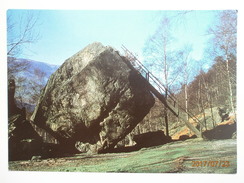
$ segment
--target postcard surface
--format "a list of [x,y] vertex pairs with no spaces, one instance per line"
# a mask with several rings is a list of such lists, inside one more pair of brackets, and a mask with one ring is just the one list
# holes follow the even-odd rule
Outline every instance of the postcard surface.
[[113,10],[24,10],[8,9],[7,14],[7,55],[8,77],[8,171],[69,172],[168,173],[233,174],[237,173],[237,115],[236,111],[237,27],[238,12],[234,10],[151,11]]

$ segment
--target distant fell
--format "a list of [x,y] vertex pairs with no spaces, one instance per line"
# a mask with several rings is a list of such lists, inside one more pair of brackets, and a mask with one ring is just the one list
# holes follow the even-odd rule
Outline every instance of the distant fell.
[[[24,65],[23,69],[19,69],[18,72],[12,72],[12,77],[14,77],[16,84],[16,88],[15,99],[16,99],[19,106],[20,106],[22,102],[24,106],[28,104],[33,105],[31,106],[35,105],[36,100],[35,99],[40,92],[41,89],[46,85],[47,81],[52,74],[59,68],[59,65],[55,65],[29,59],[21,58],[17,58],[9,57],[8,60],[8,69],[10,70],[14,70],[14,68],[19,66],[20,64]],[[33,106],[31,109],[33,110]]]

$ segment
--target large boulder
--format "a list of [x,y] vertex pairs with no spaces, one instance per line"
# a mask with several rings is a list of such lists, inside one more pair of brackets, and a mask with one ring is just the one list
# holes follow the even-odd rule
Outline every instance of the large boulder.
[[132,130],[144,117],[147,114],[154,103],[154,98],[146,86],[142,77],[135,71],[130,68],[127,64],[124,57],[122,57],[113,48],[104,46],[100,43],[93,43],[88,46],[70,58],[66,60],[63,64],[50,78],[42,93],[31,119],[33,120],[35,124],[47,130],[52,135],[62,144],[64,148],[76,148],[82,152],[103,152],[112,148]]

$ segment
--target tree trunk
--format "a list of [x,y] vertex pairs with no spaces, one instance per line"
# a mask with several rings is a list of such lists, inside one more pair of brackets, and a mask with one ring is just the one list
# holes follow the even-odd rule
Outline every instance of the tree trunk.
[[185,109],[187,115],[186,118],[189,122],[188,108],[188,96],[187,89],[187,85],[185,82],[185,88],[184,86],[185,90]]
[[209,89],[209,87],[211,91],[211,89],[206,82],[203,76],[202,78],[204,85],[207,95],[207,100],[210,108],[212,121],[213,129],[215,126],[215,122],[213,114],[212,99]]
[[201,84],[199,79],[198,89],[197,96],[197,102],[198,100],[197,104],[198,108],[198,112],[201,113],[202,109],[201,111],[201,85],[200,87]]
[[204,120],[205,128],[207,131],[207,127],[206,118],[205,111],[203,101],[202,94],[201,90],[202,92],[202,85],[199,80],[200,97],[200,100],[201,110],[203,114]]
[[153,131],[152,130],[151,121],[152,113],[150,109],[148,122],[149,132]]
[[232,85],[230,77],[229,62],[228,58],[227,57],[229,56],[226,55],[226,66],[228,78],[229,92],[229,98],[231,106],[232,112],[235,113],[235,109],[233,99]]
[[[169,132],[168,119],[168,112],[167,107],[164,107],[164,116],[165,122],[166,132],[166,136],[169,136]],[[168,93],[166,89],[165,96],[166,101],[167,99],[168,95],[167,97]]]
[[166,107],[165,106],[164,113],[165,117],[164,115],[165,120],[166,132],[166,136],[169,136],[169,132],[168,121],[168,111]]

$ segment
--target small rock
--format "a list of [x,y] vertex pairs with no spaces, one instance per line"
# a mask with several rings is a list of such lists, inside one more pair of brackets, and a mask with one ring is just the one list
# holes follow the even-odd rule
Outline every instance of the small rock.
[[31,161],[40,162],[42,157],[40,156],[32,156]]

